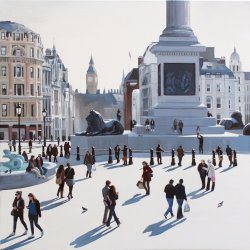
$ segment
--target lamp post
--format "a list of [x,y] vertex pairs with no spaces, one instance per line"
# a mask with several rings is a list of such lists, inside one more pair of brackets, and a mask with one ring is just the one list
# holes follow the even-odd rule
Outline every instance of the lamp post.
[[72,123],[73,127],[72,125],[73,134],[74,136],[74,129],[75,131],[74,126],[74,117],[75,119],[74,115],[72,118],[73,124]]
[[46,141],[45,128],[45,119],[47,115],[47,110],[46,112],[45,107],[42,112],[44,124],[44,147],[46,147]]
[[18,152],[21,156],[21,144],[20,129],[20,119],[22,111],[22,107],[19,103],[16,107],[16,113],[18,116],[18,138],[19,136],[18,140],[19,138]]

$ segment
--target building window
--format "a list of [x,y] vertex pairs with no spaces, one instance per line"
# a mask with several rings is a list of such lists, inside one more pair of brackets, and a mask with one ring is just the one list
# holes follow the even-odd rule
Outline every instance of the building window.
[[228,105],[229,109],[231,109],[231,100],[229,100]]
[[206,96],[206,102],[207,108],[211,108],[212,106],[212,98],[208,96],[207,98]]
[[34,37],[31,33],[30,38],[30,39],[33,43],[34,40]]
[[239,71],[239,66],[237,64],[237,71]]
[[15,66],[14,69],[14,77],[23,77],[24,76],[23,73],[23,67],[21,66]]
[[211,78],[211,74],[210,73],[206,73],[205,76],[205,78]]
[[38,68],[37,71],[37,78],[40,79],[40,68]]
[[241,106],[239,106],[239,110],[241,113]]
[[240,85],[241,82],[240,77],[238,77],[238,82]]
[[2,84],[2,95],[7,95],[7,85],[6,84]]
[[1,68],[2,74],[2,76],[7,76],[7,67],[6,66],[2,66]]
[[240,103],[241,102],[240,95],[238,98],[238,102]]
[[34,84],[30,84],[30,95],[33,96],[34,96]]
[[228,90],[228,92],[231,93],[231,87],[229,85]]
[[24,94],[24,84],[14,84],[14,95],[23,96]]
[[15,39],[16,41],[20,41],[21,39],[20,33],[16,33],[15,35]]
[[235,71],[235,66],[233,64],[233,71]]
[[4,47],[1,47],[1,55],[6,55],[6,47],[2,46]]
[[38,96],[41,96],[41,93],[40,86],[37,86]]
[[217,85],[217,92],[221,92],[221,84],[217,84],[216,87]]
[[30,57],[34,57],[34,48],[30,48]]
[[206,85],[206,92],[209,92],[210,94],[211,90],[211,85],[212,84],[208,83]]
[[34,68],[32,67],[30,67],[30,77],[33,78],[34,78]]
[[5,117],[7,116],[7,104],[2,104],[2,116]]
[[238,90],[240,93],[241,89],[240,86],[238,86]]
[[217,123],[218,124],[219,124],[221,120],[221,116],[222,115],[218,114],[216,115]]
[[35,105],[33,104],[31,104],[31,116],[34,117],[35,115]]
[[217,108],[221,108],[221,98],[217,98],[216,101],[217,99],[217,105],[216,106]]
[[1,32],[1,40],[5,40],[5,39],[6,35],[5,37],[5,32]]
[[158,96],[161,96],[161,64],[159,64],[158,67]]

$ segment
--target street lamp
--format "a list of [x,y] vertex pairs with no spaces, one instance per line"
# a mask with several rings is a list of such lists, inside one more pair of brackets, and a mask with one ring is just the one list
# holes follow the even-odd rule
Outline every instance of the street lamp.
[[46,112],[45,107],[42,112],[44,124],[44,147],[46,147],[46,142],[45,129],[45,119],[47,115],[47,110]]
[[73,127],[72,125],[73,131],[73,136],[74,134],[74,129],[75,131],[74,126],[74,117],[75,119],[74,115],[72,118],[73,124],[72,123]]
[[16,113],[18,116],[18,128],[19,142],[18,151],[21,156],[21,143],[20,128],[20,119],[22,111],[22,107],[19,103],[16,107]]

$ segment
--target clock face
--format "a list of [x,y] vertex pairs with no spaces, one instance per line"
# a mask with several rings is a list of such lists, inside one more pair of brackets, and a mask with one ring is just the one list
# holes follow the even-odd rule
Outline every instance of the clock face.
[[93,77],[89,76],[88,79],[88,81],[93,81]]

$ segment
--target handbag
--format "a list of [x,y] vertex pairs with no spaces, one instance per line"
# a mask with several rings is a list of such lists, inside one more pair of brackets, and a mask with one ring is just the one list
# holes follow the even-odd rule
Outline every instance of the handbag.
[[15,211],[16,210],[12,209],[10,214],[12,215],[10,216],[14,216],[15,212]]
[[94,163],[92,166],[92,170],[95,171],[96,171],[96,165]]
[[136,185],[139,189],[144,189],[143,182],[142,181],[138,181]]
[[190,207],[187,201],[184,206],[184,212],[190,212]]
[[62,180],[59,176],[59,178],[56,178],[56,184],[62,184]]

